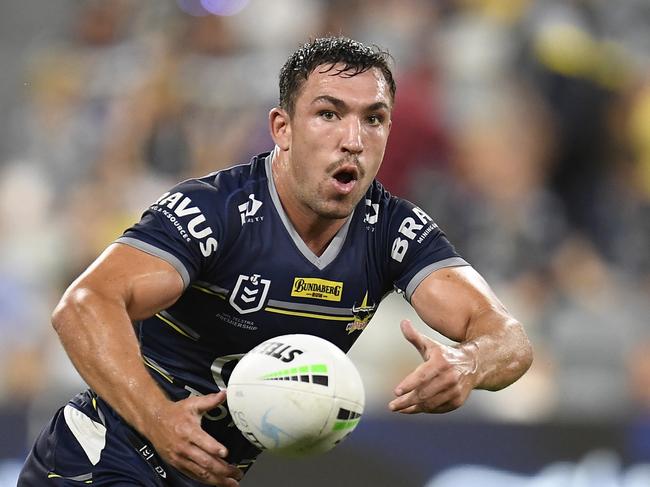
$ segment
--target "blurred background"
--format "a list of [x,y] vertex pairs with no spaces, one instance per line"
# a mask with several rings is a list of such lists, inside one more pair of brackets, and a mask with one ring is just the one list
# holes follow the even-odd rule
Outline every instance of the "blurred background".
[[23,1],[0,2],[0,368],[0,486],[11,486],[35,435],[59,406],[83,387],[49,325],[49,313],[68,284],[157,197],[178,180],[228,167],[272,147],[267,128],[267,112],[277,103],[277,74],[287,56],[310,37],[338,33],[390,49],[398,86],[391,138],[379,178],[393,193],[408,198],[430,213],[461,253],[487,279],[506,305],[525,325],[535,347],[535,364],[522,380],[498,393],[476,391],[462,409],[445,415],[397,416],[386,409],[395,385],[420,362],[418,353],[399,335],[399,319],[417,317],[400,296],[389,296],[351,353],[364,378],[369,402],[365,416],[351,438],[324,457],[291,462],[262,457],[242,485],[286,486],[457,486],[650,487],[650,2],[646,0],[203,0]]

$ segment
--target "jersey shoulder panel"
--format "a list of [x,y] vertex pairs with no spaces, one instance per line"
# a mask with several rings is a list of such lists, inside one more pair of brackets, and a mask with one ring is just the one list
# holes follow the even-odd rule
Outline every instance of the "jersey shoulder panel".
[[386,267],[385,275],[389,276],[397,290],[403,292],[409,302],[413,292],[422,280],[432,272],[440,268],[459,265],[468,265],[456,251],[444,233],[426,212],[408,200],[391,195],[379,182],[374,181],[366,195],[366,211],[375,219],[384,258],[383,262]]
[[254,157],[251,162],[207,175],[201,178],[188,179],[178,184],[160,196],[143,214],[140,221],[125,231],[117,242],[128,244],[165,260],[175,267],[182,277],[186,287],[201,274],[203,270],[216,261],[230,241],[234,240],[242,227],[238,225],[240,200],[247,187],[259,183],[261,179],[266,180],[264,169],[264,158],[265,154]]

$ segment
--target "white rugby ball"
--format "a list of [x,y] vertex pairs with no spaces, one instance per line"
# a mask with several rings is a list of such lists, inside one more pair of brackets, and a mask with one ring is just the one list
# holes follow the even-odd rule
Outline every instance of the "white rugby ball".
[[316,336],[301,334],[279,336],[265,341],[248,352],[235,367],[229,379],[227,389],[227,404],[235,424],[245,437],[258,448],[289,456],[301,456],[326,452],[335,446],[354,430],[362,415],[365,403],[365,393],[361,377],[351,360],[335,345]]

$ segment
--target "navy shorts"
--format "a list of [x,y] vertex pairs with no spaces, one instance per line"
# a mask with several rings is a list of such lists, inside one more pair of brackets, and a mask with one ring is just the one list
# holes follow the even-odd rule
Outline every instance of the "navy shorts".
[[89,390],[76,396],[58,411],[37,439],[18,478],[18,487],[40,487],[46,485],[57,487],[90,485],[95,486],[197,487],[205,485],[188,478],[162,461],[149,445],[147,441],[124,423],[110,407]]

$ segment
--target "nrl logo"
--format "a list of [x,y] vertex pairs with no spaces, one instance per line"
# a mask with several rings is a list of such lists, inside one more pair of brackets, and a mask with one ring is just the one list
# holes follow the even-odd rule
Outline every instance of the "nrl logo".
[[346,331],[350,334],[356,331],[363,331],[367,326],[376,311],[377,305],[375,304],[368,306],[367,302],[368,296],[367,291],[360,306],[353,305],[352,310],[354,321],[347,324],[346,327]]
[[233,308],[242,314],[255,312],[259,310],[264,306],[270,285],[271,281],[267,279],[261,279],[259,274],[255,274],[251,276],[239,275],[237,282],[230,296],[229,301]]

